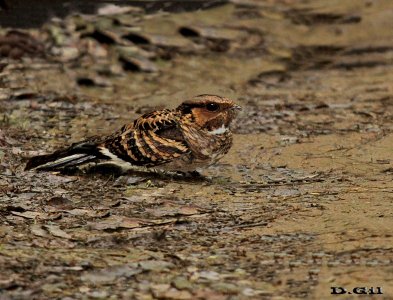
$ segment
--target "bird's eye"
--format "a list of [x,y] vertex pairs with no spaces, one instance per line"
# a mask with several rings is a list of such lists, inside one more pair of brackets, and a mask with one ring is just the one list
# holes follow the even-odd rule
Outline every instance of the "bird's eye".
[[207,110],[212,111],[217,111],[219,109],[219,105],[215,103],[208,103],[206,106]]

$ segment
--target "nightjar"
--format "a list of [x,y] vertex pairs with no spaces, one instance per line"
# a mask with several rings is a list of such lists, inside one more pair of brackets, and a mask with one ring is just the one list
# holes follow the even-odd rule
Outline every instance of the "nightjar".
[[58,150],[51,154],[32,157],[28,162],[25,169],[30,169],[49,171],[73,169],[75,168],[82,169],[104,164],[114,165],[124,171],[131,169],[138,170],[148,168],[165,171],[192,172],[215,163],[228,152],[232,144],[232,134],[229,128],[230,124],[240,107],[231,100],[215,95],[203,94],[186,101],[175,109],[171,110],[167,109],[155,111],[143,115],[132,123],[124,125],[120,130],[111,135],[102,137],[94,136],[80,142],[75,143],[67,148]]

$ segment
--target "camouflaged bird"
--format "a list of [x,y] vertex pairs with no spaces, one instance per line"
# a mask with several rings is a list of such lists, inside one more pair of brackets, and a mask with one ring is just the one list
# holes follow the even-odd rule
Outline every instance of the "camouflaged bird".
[[173,110],[166,109],[152,112],[143,115],[130,124],[125,125],[117,132],[109,136],[102,137],[94,136],[48,155],[37,156],[30,159],[26,166],[26,171],[31,169],[48,171],[63,170],[73,168],[82,168],[106,164],[113,165],[120,168],[124,171],[131,169],[150,168],[166,171],[192,172],[215,163],[227,153],[232,144],[232,136],[229,126],[240,107],[230,100],[221,96],[203,94],[183,102],[180,106]]

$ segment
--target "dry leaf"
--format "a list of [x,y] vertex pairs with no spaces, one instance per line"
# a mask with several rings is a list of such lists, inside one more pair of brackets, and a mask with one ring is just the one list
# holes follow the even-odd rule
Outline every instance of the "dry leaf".
[[149,221],[143,219],[131,218],[123,216],[113,215],[100,222],[93,222],[89,223],[89,227],[92,229],[99,230],[113,230],[121,228],[127,228],[129,229],[141,227],[150,223]]
[[72,236],[67,233],[59,228],[59,226],[55,225],[44,225],[44,226],[48,231],[51,234],[56,237],[67,239],[72,239]]
[[33,224],[35,225],[31,225],[30,228],[31,233],[32,233],[37,236],[44,237],[48,237],[49,235],[47,231],[41,225]]
[[43,214],[38,212],[30,211],[21,212],[11,211],[11,214],[22,217],[28,219],[35,219],[40,217],[41,218],[45,215]]

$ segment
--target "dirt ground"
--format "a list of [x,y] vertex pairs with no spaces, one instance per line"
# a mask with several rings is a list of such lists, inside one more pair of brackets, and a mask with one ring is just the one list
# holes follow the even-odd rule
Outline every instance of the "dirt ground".
[[[0,53],[20,59],[4,58],[0,61],[0,249],[0,299],[308,299],[368,299],[367,295],[331,295],[331,287],[343,287],[351,292],[354,287],[381,287],[383,295],[374,295],[372,299],[393,299],[393,150],[393,4],[391,0],[269,1],[235,0],[230,3],[203,10],[175,13],[160,12],[147,14],[137,8],[115,14],[110,7],[94,16],[75,16],[49,22],[41,28],[27,31],[31,36],[18,35],[14,40],[0,39]],[[23,170],[28,157],[48,152],[91,135],[109,133],[143,113],[156,108],[175,107],[183,100],[201,93],[214,93],[235,99],[244,108],[234,125],[234,147],[219,164],[204,171],[209,180],[184,180],[142,174],[117,177],[100,175],[63,176],[59,174],[27,172]]]

